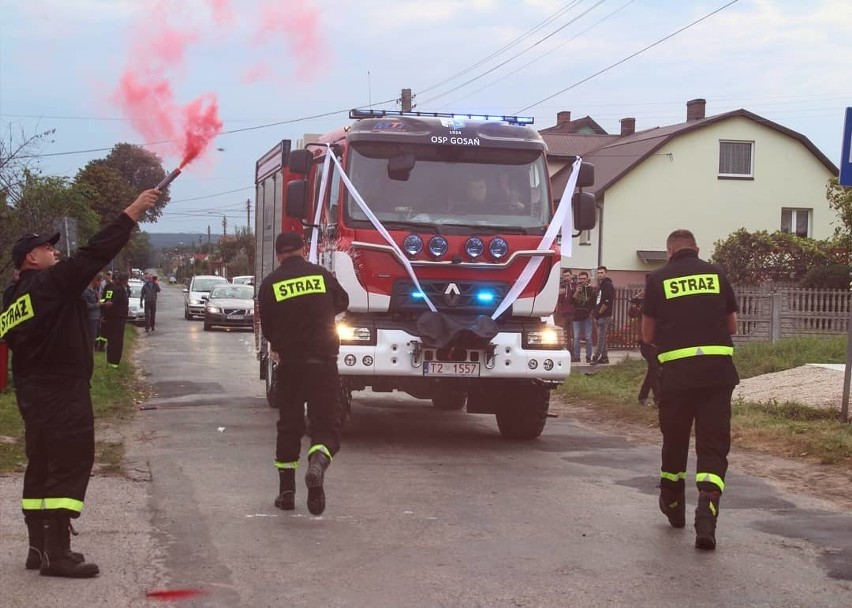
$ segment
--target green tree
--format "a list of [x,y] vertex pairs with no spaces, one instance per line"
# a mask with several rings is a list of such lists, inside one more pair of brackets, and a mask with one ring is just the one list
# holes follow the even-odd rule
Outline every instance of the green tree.
[[219,241],[219,247],[223,263],[227,270],[228,276],[237,276],[253,274],[254,270],[255,248],[255,238],[249,227],[238,227],[234,236],[224,237]]
[[11,267],[9,252],[14,241],[22,234],[27,232],[48,233],[55,231],[58,223],[64,218],[76,220],[78,241],[83,242],[96,231],[98,224],[97,215],[88,207],[84,198],[78,189],[67,179],[60,177],[44,177],[24,170],[23,181],[21,185],[17,203],[14,207],[8,207],[3,210],[0,226],[0,268],[7,270]]
[[[77,173],[75,180],[85,194],[90,205],[105,222],[113,219],[143,190],[156,186],[166,175],[159,158],[153,153],[139,146],[122,143],[116,145],[105,158],[91,161]],[[148,211],[139,222],[155,222],[162,214],[162,209],[170,199],[168,188],[152,210]]]
[[27,172],[33,173],[38,159],[37,151],[41,145],[52,142],[51,138],[56,130],[50,130],[33,134],[28,134],[22,129],[17,135],[13,135],[12,128],[9,124],[5,131],[0,138],[0,206],[15,205],[20,198],[25,182]]
[[848,248],[852,243],[852,188],[840,185],[838,178],[834,177],[829,180],[826,192],[829,207],[837,213],[841,223],[835,227],[835,235],[843,241]]
[[837,239],[819,240],[800,237],[793,234],[777,231],[770,234],[766,231],[748,232],[745,228],[741,228],[724,239],[714,243],[714,250],[711,261],[721,266],[733,284],[748,286],[755,286],[773,282],[788,283],[799,283],[812,268],[838,263],[847,263],[845,248],[839,247]]

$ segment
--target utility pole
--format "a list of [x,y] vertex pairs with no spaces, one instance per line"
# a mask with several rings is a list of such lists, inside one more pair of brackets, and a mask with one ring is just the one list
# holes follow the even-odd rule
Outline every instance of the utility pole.
[[208,225],[207,230],[208,252],[210,250],[211,246],[211,229],[210,225]]
[[223,236],[227,236],[227,216],[223,216],[222,221],[223,232]]
[[401,92],[401,108],[403,112],[412,111],[412,94],[410,88],[404,88]]
[[247,223],[247,227],[250,231],[251,223],[251,200],[247,199],[245,205],[246,203]]

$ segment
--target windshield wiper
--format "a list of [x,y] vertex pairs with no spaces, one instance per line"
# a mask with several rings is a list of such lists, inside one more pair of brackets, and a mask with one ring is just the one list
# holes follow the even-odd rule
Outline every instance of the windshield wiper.
[[439,229],[435,226],[431,224],[423,222],[418,222],[398,220],[390,220],[384,221],[380,220],[383,226],[394,228],[411,228],[428,229],[433,231],[437,234],[440,234]]
[[448,221],[443,223],[445,227],[460,227],[481,231],[487,234],[497,234],[501,233],[512,234],[521,234],[525,235],[529,233],[527,229],[519,226],[502,226],[486,225],[463,223],[459,223]]

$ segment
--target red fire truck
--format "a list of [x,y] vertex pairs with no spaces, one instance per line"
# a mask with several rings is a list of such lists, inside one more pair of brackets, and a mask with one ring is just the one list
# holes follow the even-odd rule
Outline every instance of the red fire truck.
[[[291,150],[289,141],[283,141],[256,162],[257,218],[256,284],[275,267],[274,239],[281,230],[301,230],[315,249],[317,261],[332,271],[350,296],[350,308],[339,321],[342,408],[348,416],[352,391],[369,388],[375,392],[402,391],[431,402],[438,409],[494,414],[503,437],[529,439],[538,437],[545,426],[551,389],[561,384],[570,372],[570,359],[561,328],[552,324],[560,277],[560,248],[546,242],[557,207],[552,198],[544,142],[529,120],[515,117],[465,116],[414,112],[352,111],[353,123],[300,150]],[[592,229],[595,222],[594,196],[571,191],[574,230]],[[257,342],[261,376],[274,391],[274,360],[259,330]],[[575,166],[577,188],[593,185],[593,166],[577,162]]]

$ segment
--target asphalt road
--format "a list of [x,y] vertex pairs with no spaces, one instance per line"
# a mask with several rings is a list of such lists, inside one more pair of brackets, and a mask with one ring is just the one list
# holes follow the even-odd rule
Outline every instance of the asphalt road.
[[154,392],[127,431],[129,480],[94,479],[76,547],[97,557],[103,574],[94,581],[47,580],[23,571],[22,526],[15,511],[19,480],[2,480],[3,520],[19,527],[0,538],[0,565],[8,577],[13,605],[116,606],[158,606],[144,594],[152,590],[195,590],[201,594],[175,603],[182,606],[405,607],[726,606],[851,606],[852,599],[852,515],[828,510],[806,496],[783,495],[761,479],[730,471],[723,499],[716,552],[697,552],[692,529],[672,530],[657,509],[658,448],[580,429],[568,419],[550,419],[540,440],[514,443],[500,438],[493,417],[436,411],[426,402],[399,395],[357,393],[341,451],[326,474],[328,508],[321,518],[308,515],[300,468],[296,512],[285,513],[273,508],[278,476],[273,466],[276,412],[267,406],[253,353],[253,333],[237,331],[203,332],[201,321],[184,321],[180,289],[168,288],[161,295],[156,333],[140,336],[139,362]]

